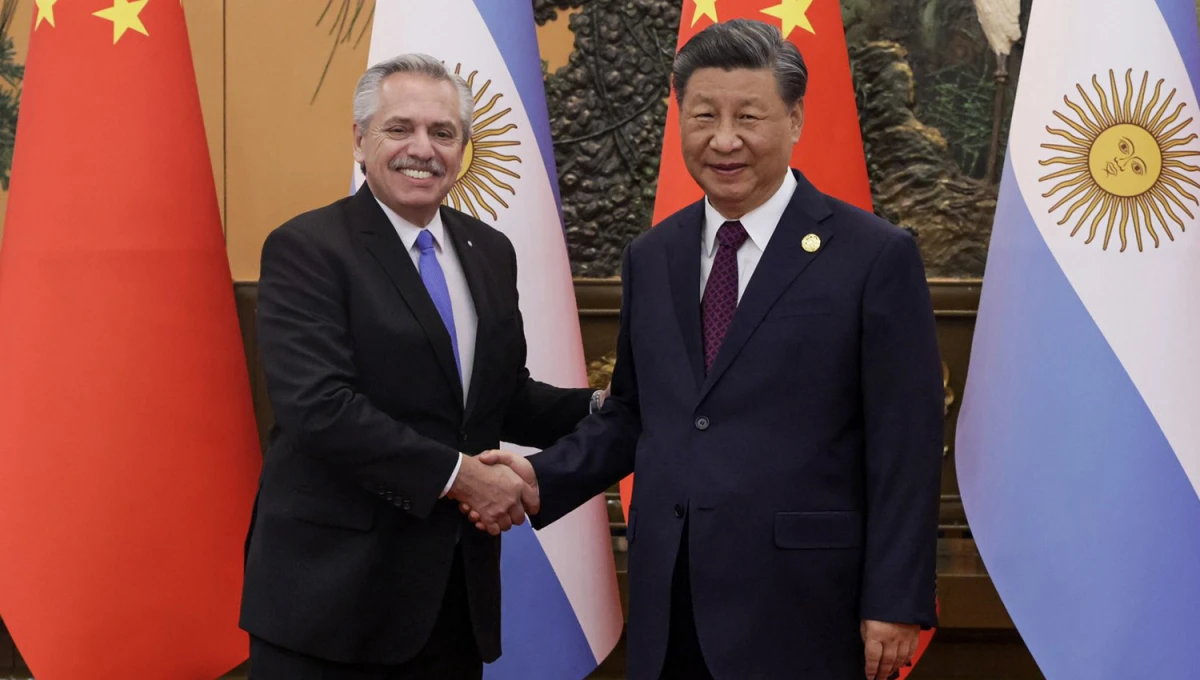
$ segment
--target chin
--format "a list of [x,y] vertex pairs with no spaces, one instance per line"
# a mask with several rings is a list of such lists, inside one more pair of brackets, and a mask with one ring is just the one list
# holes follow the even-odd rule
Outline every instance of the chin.
[[745,199],[749,194],[748,188],[741,186],[730,186],[717,183],[705,188],[705,192],[707,196],[714,200],[726,203],[736,203]]

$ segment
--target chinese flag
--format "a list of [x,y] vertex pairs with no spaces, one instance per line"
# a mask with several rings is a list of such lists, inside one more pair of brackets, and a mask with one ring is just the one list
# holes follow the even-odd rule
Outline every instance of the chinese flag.
[[[754,0],[684,0],[677,47],[681,47],[694,35],[715,22],[739,18],[760,20],[774,25],[799,48],[810,73],[804,102],[805,118],[799,143],[794,148],[792,162],[818,189],[866,210],[873,209],[839,0]],[[672,88],[668,109],[653,220],[655,224],[704,196],[703,192],[687,172],[680,149],[679,113]]]
[[[870,188],[839,0],[684,0],[677,48],[683,46],[695,34],[716,22],[739,18],[760,20],[777,26],[783,35],[797,46],[804,58],[810,75],[804,101],[805,119],[799,142],[794,148],[791,165],[799,169],[821,191],[869,211],[873,210]],[[669,101],[653,220],[655,224],[703,197],[703,192],[687,172],[681,152],[678,109],[673,88]],[[622,504],[627,517],[634,482],[631,475],[621,482]],[[924,631],[914,660],[921,655],[932,637],[934,631]],[[900,676],[905,678],[911,669],[905,669]]]
[[158,679],[216,678],[247,657],[248,638],[237,628],[245,540],[261,461],[245,362],[183,11],[178,0],[37,0],[27,63],[0,268],[0,614],[37,679],[55,680],[124,675]]

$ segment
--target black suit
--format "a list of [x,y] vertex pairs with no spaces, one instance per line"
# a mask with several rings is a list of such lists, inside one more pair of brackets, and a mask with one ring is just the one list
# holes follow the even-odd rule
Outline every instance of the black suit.
[[[471,455],[506,442],[543,448],[565,434],[588,412],[589,389],[560,389],[532,380],[525,367],[526,346],[518,304],[515,250],[506,236],[479,221],[442,206],[441,219],[462,265],[479,319],[473,372],[465,406],[448,333],[398,234],[365,184],[357,194],[295,218],[273,231],[263,246],[258,308],[258,339],[270,397],[276,416],[248,545],[241,624],[253,637],[301,654],[338,663],[399,664],[412,660],[428,642],[443,603],[462,587],[479,659],[490,662],[500,655],[500,539],[473,529],[449,499],[438,499],[462,451]],[[447,583],[453,567],[462,572],[464,584]]]
[[539,481],[542,505],[535,527],[552,522],[636,469],[628,526],[629,617],[627,631],[630,680],[657,680],[665,667],[671,677],[705,677],[686,668],[707,666],[715,678],[841,680],[862,676],[865,663],[859,626],[862,619],[934,626],[936,534],[942,442],[942,383],[934,316],[921,259],[913,238],[892,224],[821,193],[796,170],[797,187],[747,286],[711,370],[704,371],[699,282],[703,203],[692,204],[634,240],[624,256],[621,322],[611,394],[602,410],[557,444],[531,457]]

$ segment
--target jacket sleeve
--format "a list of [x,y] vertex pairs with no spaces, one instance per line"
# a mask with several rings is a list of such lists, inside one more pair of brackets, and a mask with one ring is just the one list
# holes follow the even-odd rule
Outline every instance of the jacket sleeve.
[[642,428],[636,376],[633,359],[630,323],[633,295],[631,247],[626,247],[622,267],[622,298],[616,360],[612,381],[612,391],[600,411],[589,416],[570,434],[551,447],[529,457],[538,479],[541,498],[541,509],[539,514],[530,518],[534,527],[541,528],[557,520],[633,472],[636,447]]
[[920,254],[913,238],[903,231],[883,246],[867,279],[862,304],[861,374],[866,441],[866,540],[860,616],[864,619],[900,623],[916,623],[928,627],[936,625],[935,567],[940,476],[943,445],[943,392],[940,356],[931,299]]
[[262,250],[257,317],[258,339],[270,399],[280,429],[294,438],[303,453],[322,459],[372,492],[401,501],[396,503],[418,517],[427,517],[459,460],[459,452],[425,437],[378,409],[357,388],[357,375],[346,307],[347,283],[331,254],[321,249],[299,230],[285,226],[271,233]]

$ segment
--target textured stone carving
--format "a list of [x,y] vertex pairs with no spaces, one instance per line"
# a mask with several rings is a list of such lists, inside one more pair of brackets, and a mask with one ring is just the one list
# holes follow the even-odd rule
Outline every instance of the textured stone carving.
[[[876,3],[865,0],[842,0],[874,200],[878,214],[913,231],[919,240],[930,277],[981,277],[998,190],[982,180],[990,129],[991,86],[985,45],[974,39],[979,30],[969,0],[946,0],[935,15],[919,12],[920,2]],[[540,23],[555,19],[563,9],[578,9],[568,23],[576,41],[568,65],[547,75],[546,88],[572,271],[578,278],[617,276],[623,247],[651,224],[671,67],[680,17],[681,0],[532,0]],[[953,139],[917,118],[920,113],[947,127]],[[893,35],[918,47],[913,57],[900,42],[879,39]],[[966,123],[961,108],[980,109],[984,111]],[[931,73],[918,82],[909,61]],[[984,70],[970,77],[980,63]]]
[[963,174],[950,159],[942,132],[923,123],[914,115],[914,80],[905,49],[895,42],[877,41],[849,47],[876,213],[914,232],[922,250],[929,277],[981,277],[998,189]]
[[571,16],[569,25],[575,37],[575,49],[567,66],[547,75],[546,89],[572,273],[582,278],[618,276],[623,247],[651,224],[672,62],[680,16],[680,0],[535,0],[535,14],[541,23],[553,17],[557,9],[580,7],[581,11]]

